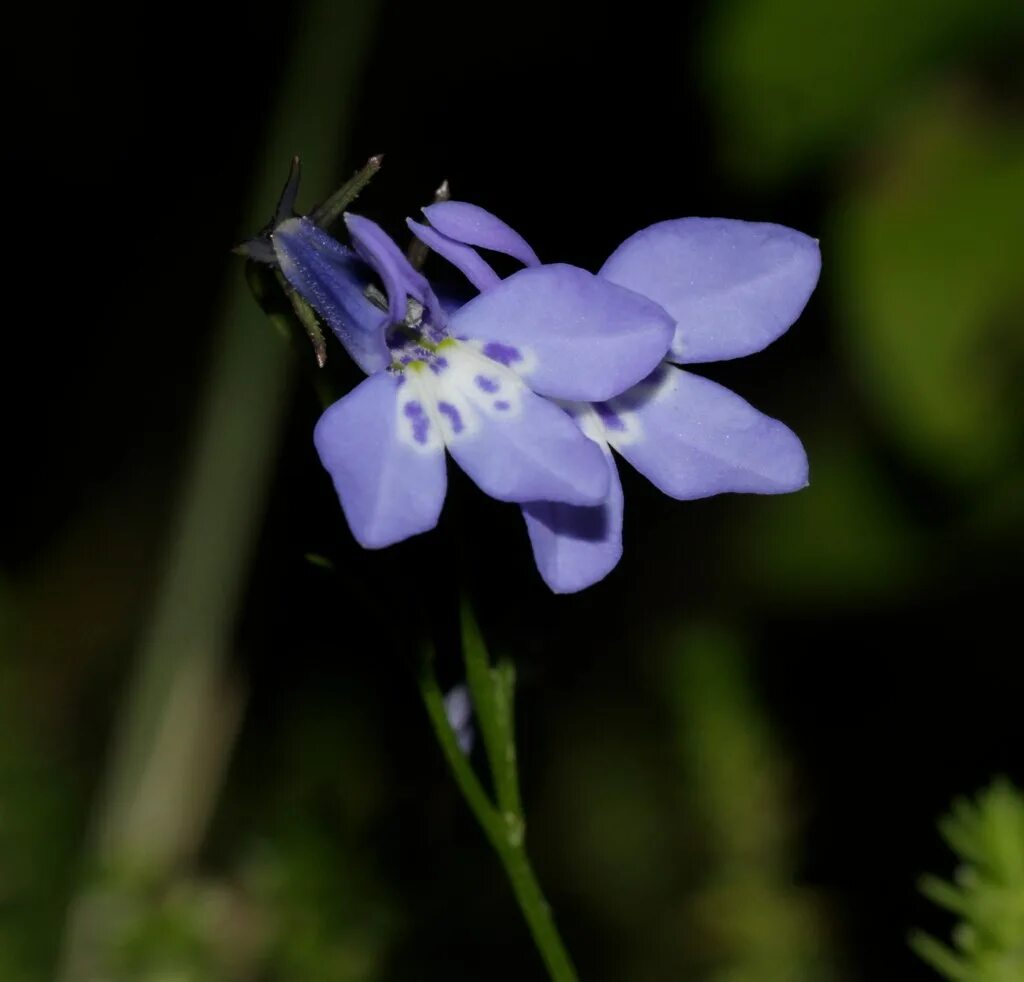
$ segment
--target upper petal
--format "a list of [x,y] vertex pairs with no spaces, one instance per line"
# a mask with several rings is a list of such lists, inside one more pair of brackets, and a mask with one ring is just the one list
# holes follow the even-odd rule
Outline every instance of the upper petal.
[[365,548],[382,548],[436,526],[447,488],[443,442],[429,420],[421,421],[415,410],[419,404],[400,379],[384,372],[371,376],[323,413],[314,431],[314,443],[323,464],[331,476],[352,533]]
[[367,269],[355,253],[343,246],[306,218],[294,218],[281,223],[272,234],[274,251],[282,272],[291,285],[327,323],[362,370],[369,374],[384,368],[390,363],[391,356],[386,343],[387,315],[366,298],[364,291]]
[[802,233],[781,225],[724,219],[688,218],[658,223],[631,236],[608,259],[598,274],[660,303],[677,322],[670,358],[685,364],[735,358],[761,350],[787,330],[802,311],[817,282],[822,262],[817,241]]
[[667,364],[658,369],[649,380],[607,404],[595,407],[602,418],[608,443],[663,492],[677,499],[694,499],[725,492],[780,493],[798,490],[808,483],[808,462],[800,439],[781,422],[763,414],[733,392],[709,380]]
[[617,286],[576,267],[556,264],[521,270],[465,305],[450,319],[451,334],[484,342],[484,352],[513,367],[540,394],[573,401],[589,401],[609,399],[645,377],[663,358],[672,335],[673,321],[660,306],[630,290]]
[[376,272],[384,283],[389,303],[389,315],[392,322],[399,323],[405,320],[407,309],[407,297],[411,296],[427,308],[436,324],[443,324],[445,315],[427,279],[412,266],[403,252],[381,227],[371,220],[347,211],[344,216],[345,223],[357,251]]
[[577,592],[599,582],[617,565],[622,553],[623,494],[616,466],[607,445],[601,443],[609,473],[609,492],[603,504],[591,506],[577,506],[548,501],[526,503],[522,508],[536,564],[542,578],[552,591],[560,594]]
[[579,504],[597,504],[604,500],[609,482],[607,467],[599,447],[586,438],[564,410],[531,392],[513,372],[454,341],[445,347],[446,368],[437,377],[428,372],[423,376],[436,378],[437,410],[449,451],[456,461],[484,492],[499,500],[518,502],[548,500]]
[[539,258],[523,237],[503,221],[481,207],[462,201],[446,201],[434,203],[422,209],[434,228],[446,236],[459,242],[500,252],[512,256],[528,266],[540,265]]
[[500,278],[490,265],[471,247],[449,238],[429,226],[407,219],[407,225],[416,237],[432,250],[456,266],[477,289],[482,292],[500,283]]

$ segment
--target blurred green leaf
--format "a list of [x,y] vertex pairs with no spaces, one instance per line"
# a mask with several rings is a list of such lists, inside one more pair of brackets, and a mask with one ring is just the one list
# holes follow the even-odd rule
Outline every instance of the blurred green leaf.
[[734,0],[717,5],[701,47],[707,90],[718,114],[731,165],[751,180],[772,181],[816,162],[822,157],[861,140],[864,132],[899,106],[899,95],[912,89],[915,78],[960,59],[1024,27],[1024,6],[1017,0],[842,0],[817,4],[799,0]]
[[[744,678],[744,645],[737,633],[720,624],[691,624],[677,637],[666,663],[667,676],[665,690],[675,722],[675,748],[709,836],[705,852],[716,865],[735,865],[742,869],[774,861],[790,830],[787,802],[778,793],[787,783],[784,767],[769,726]],[[755,811],[748,806],[753,799],[761,804]]]
[[938,475],[961,483],[995,478],[1018,458],[1023,435],[1021,378],[1024,370],[1024,281],[1020,272],[1024,249],[1024,128],[991,114],[957,93],[946,94],[904,120],[887,148],[885,164],[867,175],[846,201],[832,239],[848,343],[857,380],[875,408],[880,423],[919,462]]
[[674,638],[666,655],[664,688],[674,720],[675,747],[685,783],[683,788],[688,806],[693,810],[703,866],[700,886],[681,916],[681,933],[687,944],[686,957],[699,965],[693,977],[710,982],[827,982],[838,977],[837,960],[821,896],[792,882],[797,867],[798,817],[789,764],[749,680],[743,636],[725,624],[711,622],[689,626]]
[[747,511],[747,520],[737,527],[735,542],[741,556],[737,566],[750,591],[755,589],[774,603],[803,605],[809,602],[854,605],[886,596],[911,584],[928,563],[927,543],[900,509],[892,487],[847,427],[837,425],[805,435],[811,462],[811,486],[797,494],[757,502],[757,508]]

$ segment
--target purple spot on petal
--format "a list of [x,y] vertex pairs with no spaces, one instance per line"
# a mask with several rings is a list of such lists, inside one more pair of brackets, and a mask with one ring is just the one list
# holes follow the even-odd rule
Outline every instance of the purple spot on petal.
[[483,349],[483,354],[489,358],[506,366],[518,361],[522,360],[522,356],[518,349],[512,346],[503,344],[499,342],[488,342]]
[[495,379],[482,375],[477,375],[474,380],[477,387],[482,391],[486,393],[495,393],[500,387],[500,383]]
[[425,414],[419,401],[411,400],[404,405],[403,409],[404,415],[412,422],[412,432],[414,440],[421,445],[426,443],[429,430],[429,419]]
[[430,361],[430,369],[435,375],[439,375],[444,370],[448,368],[448,361],[442,357],[437,357]]
[[494,409],[501,411],[507,411],[510,407],[510,403],[505,400],[498,400],[493,403]]
[[463,422],[460,414],[457,408],[453,404],[442,401],[438,403],[438,410],[447,417],[450,421],[454,432],[457,433],[461,432],[463,428]]
[[627,428],[623,421],[611,408],[607,403],[594,403],[593,406],[605,427],[610,430],[623,431]]

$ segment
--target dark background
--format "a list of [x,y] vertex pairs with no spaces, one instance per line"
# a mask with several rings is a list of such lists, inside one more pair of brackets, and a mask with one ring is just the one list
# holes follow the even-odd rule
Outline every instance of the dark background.
[[[396,234],[441,180],[516,226],[543,257],[594,269],[631,232],[664,218],[706,214],[781,222],[821,238],[822,282],[797,326],[763,354],[706,371],[800,433],[811,459],[811,487],[795,496],[671,502],[624,466],[626,556],[608,580],[576,597],[552,597],[536,575],[517,509],[488,500],[455,476],[439,533],[373,555],[353,544],[309,441],[319,407],[301,372],[280,405],[260,487],[231,489],[253,526],[216,666],[229,680],[237,719],[209,781],[167,773],[175,808],[203,799],[195,841],[147,871],[144,850],[113,876],[93,849],[106,780],[176,538],[192,453],[211,409],[202,396],[243,268],[227,251],[275,201],[257,200],[257,170],[288,74],[303,71],[304,5],[188,6],[131,15],[93,10],[20,10],[6,35],[4,183],[7,220],[6,471],[0,579],[0,979],[51,978],[84,895],[117,899],[87,921],[108,978],[257,979],[525,979],[542,973],[501,872],[442,766],[408,670],[425,605],[443,638],[454,631],[455,600],[437,581],[466,583],[492,649],[513,655],[520,673],[518,723],[531,852],[584,979],[793,980],[935,978],[905,944],[915,925],[943,934],[950,926],[916,891],[917,876],[954,865],[933,825],[955,795],[974,792],[999,773],[1024,783],[1018,614],[1024,502],[1024,292],[1024,141],[1019,3],[852,3],[756,0],[579,10],[556,3],[353,3],[353,36],[338,33],[336,58],[353,60],[345,123],[318,141],[337,184],[370,153],[385,152],[386,165],[357,207]],[[450,650],[440,664],[446,683],[458,680]],[[217,732],[223,705],[195,724]]]

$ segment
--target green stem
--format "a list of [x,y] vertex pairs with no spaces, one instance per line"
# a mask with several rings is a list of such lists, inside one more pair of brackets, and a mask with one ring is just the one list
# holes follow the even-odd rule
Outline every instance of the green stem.
[[551,911],[531,866],[522,843],[516,847],[497,850],[538,949],[551,977],[554,982],[577,982],[578,976],[555,925]]
[[[521,814],[509,810],[499,811],[492,802],[460,748],[446,714],[443,696],[433,668],[433,651],[427,651],[422,658],[418,676],[420,692],[438,742],[462,794],[503,865],[538,950],[553,982],[576,982],[578,977],[555,925],[551,910],[544,897],[525,850],[524,825]],[[481,730],[493,730],[493,716],[485,724],[480,707],[476,707]]]

